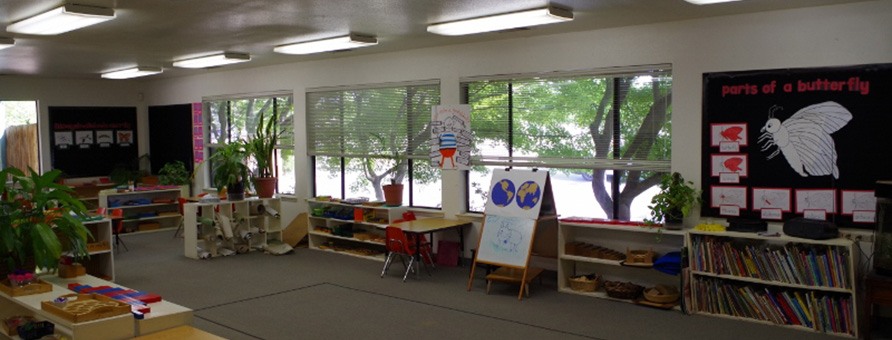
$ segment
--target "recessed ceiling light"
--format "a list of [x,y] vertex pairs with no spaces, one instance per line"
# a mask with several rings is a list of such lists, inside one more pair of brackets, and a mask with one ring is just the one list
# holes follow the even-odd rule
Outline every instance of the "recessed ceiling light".
[[572,11],[564,9],[552,7],[548,7],[538,9],[509,13],[444,23],[428,25],[427,31],[431,33],[454,36],[503,30],[569,21],[573,20],[573,15]]
[[73,4],[68,4],[20,21],[7,26],[6,31],[11,32],[24,34],[47,35],[55,35],[103,22],[115,18],[115,14],[114,9],[109,8],[89,6]]
[[740,0],[684,0],[687,2],[698,5],[703,5],[720,3],[738,1]]
[[375,37],[352,34],[334,38],[303,42],[278,46],[274,48],[275,52],[287,54],[309,54],[371,46],[377,45],[378,41]]
[[107,79],[126,79],[158,74],[163,72],[162,68],[158,67],[142,66],[135,67],[122,70],[103,73],[100,77]]
[[12,47],[15,45],[15,41],[13,38],[1,37],[0,38],[0,50],[7,48]]
[[228,52],[195,58],[174,61],[172,66],[184,68],[205,68],[230,64],[250,61],[252,57],[248,54]]

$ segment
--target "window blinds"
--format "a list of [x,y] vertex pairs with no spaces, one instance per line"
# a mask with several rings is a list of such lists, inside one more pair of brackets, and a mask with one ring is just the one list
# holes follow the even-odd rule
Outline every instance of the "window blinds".
[[440,103],[439,82],[388,84],[380,87],[368,86],[348,88],[311,89],[307,94],[307,129],[308,155],[315,156],[394,158],[427,158],[429,151],[431,107]]

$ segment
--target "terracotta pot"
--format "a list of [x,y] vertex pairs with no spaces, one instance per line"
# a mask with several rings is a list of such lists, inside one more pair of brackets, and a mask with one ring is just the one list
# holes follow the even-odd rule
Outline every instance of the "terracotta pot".
[[261,198],[271,198],[275,193],[277,185],[277,177],[263,177],[261,178],[255,178],[254,181],[257,192],[257,195]]
[[387,206],[402,206],[403,184],[391,184],[382,186],[383,192],[384,192],[385,202]]

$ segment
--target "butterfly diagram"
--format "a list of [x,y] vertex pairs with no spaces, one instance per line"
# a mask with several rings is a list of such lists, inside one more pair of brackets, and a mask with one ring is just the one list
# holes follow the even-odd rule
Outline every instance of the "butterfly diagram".
[[760,151],[767,152],[773,145],[778,147],[766,158],[769,160],[782,153],[793,170],[803,177],[833,175],[835,179],[839,179],[839,170],[836,164],[837,156],[834,142],[830,134],[837,131],[843,127],[852,119],[852,114],[845,108],[836,102],[829,101],[812,105],[800,110],[783,122],[773,116],[775,107],[770,111],[768,120],[762,130],[758,141],[762,146]]

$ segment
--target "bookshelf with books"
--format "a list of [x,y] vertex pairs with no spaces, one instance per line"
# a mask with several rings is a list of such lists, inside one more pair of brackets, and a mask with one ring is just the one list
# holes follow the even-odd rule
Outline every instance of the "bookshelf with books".
[[690,312],[762,322],[837,335],[858,337],[856,272],[858,256],[853,241],[845,239],[814,240],[782,236],[762,236],[752,233],[726,232],[711,232],[690,230],[685,240],[689,251],[691,305]]

